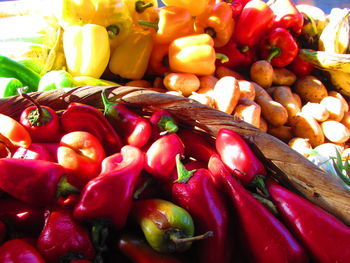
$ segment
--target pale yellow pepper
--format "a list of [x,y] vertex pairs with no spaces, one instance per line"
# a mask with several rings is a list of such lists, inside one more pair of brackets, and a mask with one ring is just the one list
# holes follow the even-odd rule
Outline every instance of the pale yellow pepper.
[[108,34],[106,28],[102,26],[93,24],[87,24],[82,26],[75,25],[67,27],[64,31],[63,36],[63,46],[66,59],[68,72],[74,76],[88,76],[98,78],[102,75],[108,64],[110,56],[110,48]]

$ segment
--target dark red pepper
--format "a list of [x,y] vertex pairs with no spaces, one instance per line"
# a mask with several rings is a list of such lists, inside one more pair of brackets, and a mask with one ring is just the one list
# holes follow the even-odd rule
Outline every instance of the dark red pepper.
[[64,258],[79,259],[83,259],[81,258],[92,260],[95,254],[95,250],[92,243],[89,232],[84,226],[76,221],[69,209],[55,208],[47,211],[47,217],[43,228],[37,240],[37,246],[38,250],[44,257],[48,263],[57,261]]
[[297,77],[302,77],[306,76],[311,75],[314,69],[314,65],[302,59],[297,55],[290,65],[289,64],[289,69],[297,75]]
[[277,262],[294,262],[296,263],[309,262],[307,254],[303,247],[298,243],[286,227],[261,203],[230,174],[223,171],[224,172],[220,175],[221,181],[226,192],[231,201],[238,218],[240,233],[242,236],[242,244],[239,245],[245,250],[246,255],[249,259],[249,262],[264,262],[268,263]]
[[121,152],[110,156],[104,159],[102,163],[102,171],[100,175],[89,181],[82,191],[80,199],[74,210],[74,217],[79,220],[83,220],[103,218],[107,218],[111,220],[116,229],[121,229],[125,224],[132,205],[132,200],[136,182],[140,173],[143,168],[144,160],[144,154],[137,147],[126,145],[121,150]]
[[157,178],[165,180],[170,176],[176,164],[175,156],[178,154],[184,155],[184,144],[176,133],[165,135],[159,138],[153,142],[146,152],[145,157],[145,163],[144,168],[148,173]]
[[151,130],[152,130],[150,122],[145,118],[136,113],[130,109],[125,105],[118,103],[113,103],[109,102],[106,94],[102,91],[102,99],[104,106],[104,114],[116,130],[121,137],[125,144],[126,144],[141,148],[143,146],[147,143],[151,135]]
[[118,247],[122,253],[130,259],[134,263],[181,263],[181,261],[174,257],[170,255],[162,253],[157,252],[147,244],[145,240],[137,236],[124,234],[118,240]]
[[268,181],[267,185],[270,196],[274,204],[276,205],[281,217],[286,224],[308,251],[314,260],[318,262],[348,262],[350,255],[349,243],[350,241],[350,228],[334,216],[328,213],[312,203],[282,186],[272,181]]
[[266,4],[270,7],[274,14],[274,23],[273,27],[281,27],[285,28],[290,31],[293,35],[298,36],[301,32],[304,22],[304,18],[302,14],[296,7],[294,1],[290,0],[269,0]]
[[7,233],[7,229],[6,224],[2,221],[0,219],[0,245],[1,245],[5,238]]
[[0,160],[0,188],[12,196],[24,202],[38,206],[45,206],[53,203],[59,195],[77,191],[77,189],[69,184],[66,179],[66,172],[63,167],[56,163],[41,160],[23,159],[4,158]]
[[266,170],[264,165],[257,157],[245,140],[237,133],[231,130],[223,128],[218,131],[216,138],[216,150],[224,164],[228,167],[229,171],[235,175],[244,186],[252,185],[257,186],[260,190],[264,191],[264,184],[263,180],[266,175]]
[[196,228],[197,233],[202,233],[210,231],[214,234],[212,237],[200,241],[196,244],[199,250],[197,255],[199,262],[218,262],[225,263],[230,261],[234,252],[231,245],[228,210],[221,193],[217,191],[217,187],[213,184],[209,170],[205,169],[201,169],[189,171],[182,165],[179,154],[177,156],[177,164],[178,178],[174,183],[172,189],[172,200],[177,204],[187,210],[193,218]]
[[29,106],[23,110],[20,116],[20,122],[28,131],[31,137],[33,142],[57,142],[62,132],[60,123],[58,115],[51,107],[41,105],[37,102],[29,95],[26,93],[21,92],[21,95],[32,102],[35,106]]
[[31,144],[28,148],[20,147],[14,152],[12,158],[19,159],[29,159],[44,160],[54,162],[58,163],[57,162],[57,151],[59,144],[60,143],[31,143]]
[[177,121],[172,114],[168,111],[164,109],[162,109],[155,111],[150,117],[150,122],[152,126],[152,138],[155,140],[159,138],[161,136],[166,134],[175,133],[178,131],[179,127]]
[[199,161],[207,162],[212,154],[216,153],[215,145],[215,141],[211,136],[204,132],[198,131],[191,129],[182,128],[177,133],[180,138],[185,146],[185,157],[191,157]]
[[73,102],[68,105],[67,109],[62,112],[61,119],[62,127],[66,133],[76,131],[85,131],[90,133],[97,137],[102,144],[108,156],[114,153],[119,152],[123,144],[118,134],[101,111],[94,107],[86,104],[78,103]]
[[272,66],[277,67],[284,67],[288,65],[295,59],[298,54],[298,45],[295,39],[290,32],[286,29],[281,27],[277,27],[268,32],[261,40],[259,44],[259,54],[261,58],[270,62]]
[[24,240],[16,238],[17,239],[12,239],[5,242],[0,248],[0,262],[3,263],[46,263],[44,259],[41,254],[37,251],[37,249],[30,244]]

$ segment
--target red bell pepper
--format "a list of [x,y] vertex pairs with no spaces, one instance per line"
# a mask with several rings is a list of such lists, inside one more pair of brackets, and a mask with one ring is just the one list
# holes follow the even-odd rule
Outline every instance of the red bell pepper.
[[172,200],[177,204],[187,210],[193,218],[196,228],[197,233],[212,232],[213,236],[197,243],[199,249],[197,252],[198,262],[204,262],[210,263],[219,262],[224,263],[228,262],[232,259],[233,251],[230,234],[228,209],[221,194],[211,180],[210,172],[206,169],[201,169],[189,171],[184,167],[180,160],[180,156],[177,154],[177,168],[178,178],[174,183],[172,189]]
[[127,106],[120,103],[113,103],[109,102],[105,92],[102,92],[102,99],[104,106],[104,114],[116,130],[121,137],[125,144],[141,148],[143,146],[147,143],[151,135],[151,125],[148,120],[127,107]]
[[171,134],[165,135],[159,138],[153,142],[146,152],[145,157],[145,163],[144,168],[148,173],[157,178],[160,178],[166,180],[171,174],[176,164],[175,156],[178,154],[184,155],[184,145],[180,138],[174,133]]
[[143,168],[144,160],[144,154],[137,147],[127,145],[121,148],[121,152],[110,156],[104,159],[102,165],[102,171],[99,176],[89,181],[82,191],[80,199],[74,210],[74,217],[79,220],[84,220],[102,218],[106,218],[110,219],[116,229],[121,229],[125,224],[132,205],[132,200],[136,182],[140,173]]
[[6,224],[2,221],[0,219],[0,245],[1,245],[5,238],[7,233],[7,229]]
[[159,138],[161,136],[166,134],[175,133],[178,131],[179,127],[177,121],[172,114],[168,111],[164,109],[162,109],[155,111],[150,117],[150,122],[152,126],[152,138],[155,140]]
[[274,23],[273,27],[281,27],[285,28],[290,31],[293,35],[298,36],[301,32],[304,22],[304,18],[302,14],[296,7],[294,1],[290,0],[269,0],[266,4],[270,7],[274,14]]
[[102,144],[104,148],[107,155],[110,155],[114,153],[119,152],[123,144],[118,134],[101,111],[94,107],[86,104],[78,103],[73,102],[68,105],[67,109],[62,112],[61,119],[62,127],[66,133],[74,131],[85,131],[90,133],[97,137]]
[[277,67],[284,67],[288,65],[295,59],[298,54],[298,45],[295,39],[287,29],[281,27],[277,27],[268,32],[261,40],[259,44],[259,53],[261,58],[270,62],[272,66]]
[[20,147],[13,153],[12,158],[19,159],[29,159],[44,160],[54,162],[58,163],[57,162],[57,151],[59,144],[57,143],[32,143],[28,148]]
[[261,203],[230,174],[222,170],[223,174],[219,175],[226,193],[230,199],[238,219],[240,232],[242,239],[241,247],[243,247],[250,262],[264,262],[268,263],[275,262],[294,262],[296,263],[309,262],[308,256],[305,250],[296,240],[286,227]]
[[118,247],[122,253],[135,263],[179,263],[183,262],[172,256],[157,252],[146,243],[145,240],[137,236],[124,234],[119,238],[118,243]]
[[5,263],[45,263],[44,259],[37,250],[37,249],[30,244],[24,240],[17,238],[16,239],[12,239],[5,242],[0,248],[0,262]]
[[311,75],[314,69],[314,65],[302,59],[297,55],[293,61],[289,66],[289,69],[297,75],[297,77],[302,77],[306,76]]
[[229,3],[230,6],[232,11],[232,16],[235,21],[238,19],[242,11],[245,4],[243,0],[224,0],[224,2]]
[[223,65],[223,66],[236,70],[241,71],[247,68],[256,60],[255,49],[253,48],[249,48],[245,47],[241,48],[237,46],[237,44],[233,38],[231,38],[229,42],[224,46],[219,48],[215,48],[216,52],[219,53],[223,54],[227,56],[229,60],[227,62],[223,63],[222,64],[221,60],[216,60],[216,66],[218,67]]
[[0,160],[0,188],[12,196],[24,202],[38,206],[43,206],[52,204],[59,195],[77,191],[77,189],[68,183],[66,179],[66,171],[61,165],[47,161],[26,159],[21,159],[5,158]]
[[105,156],[105,152],[103,147],[100,142],[95,136],[88,132],[82,131],[74,131],[66,134],[61,138],[60,145],[57,151],[57,155],[58,163],[65,168],[68,174],[67,177],[67,181],[79,189],[82,189],[87,182],[98,175],[101,170],[101,163]]
[[228,168],[230,172],[234,174],[240,181],[244,186],[252,185],[257,187],[266,194],[263,180],[266,175],[266,170],[264,165],[257,157],[245,140],[237,133],[231,130],[225,128],[221,128],[216,137],[216,149],[220,157],[223,162]]
[[32,102],[35,106],[29,106],[23,110],[20,116],[20,122],[28,131],[31,137],[33,142],[56,142],[59,138],[62,132],[62,131],[58,115],[51,107],[41,105],[37,102],[29,95],[26,93],[21,92],[21,95]]
[[239,47],[246,47],[253,48],[258,42],[262,36],[272,28],[274,21],[273,22],[274,16],[272,9],[263,1],[261,0],[251,0],[245,5],[237,22],[235,29],[233,33],[233,37]]
[[148,66],[151,75],[158,75],[162,76],[168,72],[170,72],[169,62],[168,60],[169,44],[161,44],[155,43],[153,46],[151,54],[149,60],[149,68]]
[[47,217],[43,228],[37,240],[37,247],[39,252],[43,255],[47,262],[56,262],[59,260],[72,255],[78,259],[82,258],[92,260],[95,254],[95,250],[92,243],[89,232],[84,226],[76,221],[69,209],[55,208],[47,211]]
[[18,233],[23,233],[29,236],[37,236],[40,232],[44,224],[44,215],[45,209],[31,205],[23,202],[11,197],[7,196],[0,199],[0,219],[7,223],[11,232]]
[[350,255],[349,243],[350,241],[350,228],[344,224],[338,219],[307,200],[278,184],[272,181],[268,181],[267,186],[272,200],[277,207],[281,218],[309,252],[314,260],[318,262],[348,262]]
[[191,157],[195,159],[200,161],[207,162],[212,154],[216,153],[215,144],[214,139],[205,133],[200,131],[196,131],[192,129],[181,128],[177,134],[185,145],[185,157]]

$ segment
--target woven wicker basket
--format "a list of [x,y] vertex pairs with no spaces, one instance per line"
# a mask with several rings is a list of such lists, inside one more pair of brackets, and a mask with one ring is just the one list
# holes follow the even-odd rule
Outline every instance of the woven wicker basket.
[[[254,150],[264,161],[274,177],[287,187],[298,193],[337,217],[350,226],[350,193],[339,179],[324,172],[312,163],[278,139],[254,127],[227,114],[201,104],[190,99],[157,92],[148,89],[133,87],[107,87],[85,86],[72,89],[63,89],[45,92],[31,93],[41,105],[47,105],[57,110],[65,109],[70,102],[79,102],[102,108],[101,91],[105,88],[110,99],[117,99],[121,102],[147,113],[160,109],[166,109],[176,116],[183,124],[198,127],[215,137],[220,128],[228,128],[234,130],[244,137]],[[0,100],[0,112],[17,118],[23,109],[31,103],[20,96],[16,96]]]

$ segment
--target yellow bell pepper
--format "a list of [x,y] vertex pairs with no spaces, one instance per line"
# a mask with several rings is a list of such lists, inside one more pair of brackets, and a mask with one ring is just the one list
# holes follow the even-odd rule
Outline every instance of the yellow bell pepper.
[[181,7],[186,9],[189,10],[192,16],[197,16],[208,10],[215,2],[215,0],[196,0],[198,1],[190,0],[162,0],[163,3],[167,6],[172,6]]
[[190,73],[198,75],[212,75],[215,71],[215,66],[216,54],[214,48],[214,40],[209,34],[204,33],[202,34],[192,35],[179,38],[176,39],[170,43],[169,50],[168,58],[171,71],[175,72],[179,72]]
[[125,5],[127,6],[128,10],[131,15],[133,22],[135,26],[139,26],[138,20],[154,21],[155,22],[158,17],[158,13],[157,9],[158,7],[158,1],[156,0],[123,0]]
[[111,41],[111,46],[115,46],[119,43],[131,32],[133,25],[132,19],[127,7],[122,0],[52,0],[54,13],[60,24],[65,30],[69,26],[73,25],[96,24],[107,28]]
[[63,46],[66,59],[68,72],[73,76],[88,76],[98,78],[102,75],[108,64],[110,56],[110,50],[108,34],[106,28],[102,26],[93,24],[87,24],[82,26],[75,25],[67,27],[64,31],[63,36]]
[[112,73],[126,79],[141,79],[146,72],[148,65],[149,60],[153,45],[153,38],[152,34],[148,29],[148,31],[136,29],[113,51],[109,64],[109,68]]

